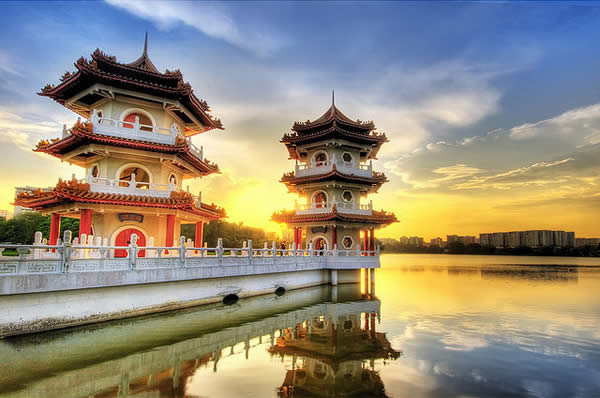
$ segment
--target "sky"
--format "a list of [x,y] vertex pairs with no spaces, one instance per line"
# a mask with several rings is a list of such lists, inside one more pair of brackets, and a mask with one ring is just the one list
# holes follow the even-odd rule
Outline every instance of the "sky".
[[590,2],[296,2],[150,2],[109,0],[104,2],[1,3],[0,95],[0,209],[11,209],[15,186],[54,186],[59,178],[84,177],[84,170],[31,150],[39,140],[60,137],[63,124],[72,125],[78,116],[53,101],[35,94],[48,83],[56,83],[81,55],[88,58],[97,47],[123,62],[131,62],[140,56],[146,31],[149,36],[149,56],[160,71],[179,68],[197,96],[208,101],[213,115],[223,121],[225,131],[213,131],[194,137],[194,143],[205,147],[205,156],[219,165],[223,173],[188,182],[193,192],[202,191],[203,200],[225,206],[229,220],[280,232],[280,227],[269,221],[272,212],[291,207],[296,199],[279,181],[283,173],[294,169],[280,140],[296,121],[315,120],[329,107],[334,89],[337,105],[350,119],[372,120],[389,137],[373,165],[391,180],[372,198],[375,208],[393,211],[400,221],[376,233],[378,237],[422,236],[427,239],[439,236],[530,229],[563,229],[582,237],[600,237],[600,3]]

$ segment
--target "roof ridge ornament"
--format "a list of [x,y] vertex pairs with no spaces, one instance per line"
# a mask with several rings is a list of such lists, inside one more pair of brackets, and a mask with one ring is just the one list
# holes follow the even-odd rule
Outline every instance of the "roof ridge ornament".
[[335,93],[333,89],[332,91],[332,100],[331,111],[331,115],[334,116],[335,112]]
[[146,32],[145,37],[144,46],[142,55],[135,61],[125,65],[148,71],[156,73],[160,73],[150,59],[148,55],[148,32]]

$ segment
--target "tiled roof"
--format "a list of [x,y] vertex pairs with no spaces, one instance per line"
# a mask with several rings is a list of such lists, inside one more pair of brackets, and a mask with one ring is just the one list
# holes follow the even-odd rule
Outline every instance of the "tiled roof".
[[30,208],[37,210],[68,203],[91,203],[111,205],[176,209],[208,217],[214,219],[225,217],[225,210],[217,206],[202,203],[198,208],[191,193],[174,190],[169,198],[110,193],[92,192],[88,184],[80,183],[76,180],[66,181],[60,180],[54,189],[47,191],[24,192],[19,194],[15,200],[15,205]]
[[51,84],[46,85],[39,94],[51,98],[64,105],[65,100],[97,83],[100,83],[155,95],[179,101],[195,115],[208,129],[223,129],[221,121],[209,115],[210,109],[206,101],[200,100],[195,96],[189,83],[183,81],[182,73],[178,70],[160,73],[149,59],[146,49],[140,58],[132,63],[128,64],[118,63],[115,56],[108,56],[98,49],[91,54],[91,61],[81,57],[75,64],[77,71],[73,73],[68,72],[64,74],[59,85],[55,86]]
[[306,214],[299,215],[294,211],[282,211],[278,213],[274,213],[271,218],[274,222],[296,224],[303,223],[320,222],[333,221],[350,222],[385,225],[393,223],[398,221],[396,217],[393,213],[382,211],[372,211],[372,215],[363,215],[344,213],[338,212],[336,207],[334,204],[332,211],[328,213]]

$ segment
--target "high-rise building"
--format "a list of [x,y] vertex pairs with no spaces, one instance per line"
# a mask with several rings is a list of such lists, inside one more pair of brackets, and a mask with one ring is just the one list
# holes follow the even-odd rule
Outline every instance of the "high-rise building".
[[436,237],[438,238],[432,238],[430,241],[430,247],[445,247],[445,243],[441,237]]
[[552,246],[564,247],[567,246],[575,246],[575,232],[543,230],[529,230],[527,231],[497,232],[495,233],[484,233],[480,234],[480,241],[481,245],[487,245],[494,246],[498,248],[515,248],[521,246],[535,247]]
[[575,241],[575,245],[576,247],[589,246],[596,246],[600,245],[600,238],[577,238]]

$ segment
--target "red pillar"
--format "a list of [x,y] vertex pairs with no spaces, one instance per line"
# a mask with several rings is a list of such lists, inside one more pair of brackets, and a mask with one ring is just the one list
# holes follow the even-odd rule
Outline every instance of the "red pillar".
[[52,213],[51,216],[51,223],[50,227],[49,244],[52,245],[56,245],[57,241],[59,237],[60,231],[61,215],[56,213]]
[[336,244],[337,244],[337,230],[335,226],[333,227],[332,228],[332,245],[331,249],[334,249]]
[[297,248],[298,238],[298,228],[296,227],[294,227],[293,240],[294,247],[291,249],[293,249]]
[[299,227],[296,229],[298,230],[297,233],[298,237],[297,238],[298,245],[298,249],[302,249],[302,229],[303,228]]
[[87,234],[85,235],[88,236],[91,234],[92,218],[92,213],[91,209],[82,209],[80,212],[80,216],[79,237],[80,241],[83,234]]
[[[371,229],[370,238],[370,250],[373,251],[375,250],[375,241],[374,232],[374,228]],[[373,252],[371,255],[374,256]]]
[[368,229],[364,229],[366,230],[363,230],[363,251],[367,251],[368,249],[369,244],[368,233]]
[[165,246],[168,247],[173,247],[174,236],[175,222],[175,215],[167,215],[166,235],[165,240]]
[[194,240],[195,247],[202,247],[203,245],[203,221],[198,221],[200,222],[196,222],[195,233],[195,242]]

